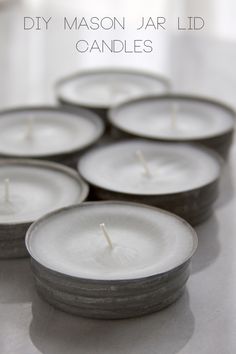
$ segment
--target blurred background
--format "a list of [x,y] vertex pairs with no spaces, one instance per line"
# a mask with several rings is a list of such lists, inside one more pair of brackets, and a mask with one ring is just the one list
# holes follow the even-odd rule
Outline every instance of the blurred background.
[[[56,80],[81,69],[104,67],[125,67],[138,68],[163,74],[172,80],[174,91],[200,94],[224,100],[235,106],[236,76],[235,70],[236,56],[236,2],[231,0],[101,0],[0,0],[0,108],[18,105],[54,102],[53,86]],[[87,53],[81,54],[76,51],[75,44],[81,38],[91,41],[95,39],[123,39],[132,40],[138,38],[149,39],[153,40],[154,50],[151,54],[103,54]],[[63,16],[71,18],[75,16],[82,17],[125,16],[129,25],[125,32],[101,31],[63,31]],[[137,33],[135,26],[141,16],[163,16],[168,18],[168,31],[146,31]],[[202,16],[205,20],[205,28],[201,31],[177,31],[174,25],[178,16]],[[48,31],[25,31],[23,27],[24,16],[36,16],[53,17],[51,26]]]

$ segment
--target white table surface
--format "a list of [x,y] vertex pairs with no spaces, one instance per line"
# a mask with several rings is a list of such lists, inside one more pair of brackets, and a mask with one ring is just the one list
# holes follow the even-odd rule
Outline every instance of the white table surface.
[[[52,354],[178,354],[236,354],[236,198],[235,194],[236,176],[236,145],[231,152],[230,161],[225,167],[221,185],[220,197],[216,205],[214,216],[209,220],[197,228],[199,239],[199,247],[193,259],[192,274],[183,297],[172,306],[158,313],[137,319],[114,321],[104,321],[85,319],[72,316],[56,310],[39,298],[36,293],[28,259],[5,261],[0,261],[0,354],[33,354],[37,353]],[[28,56],[26,49],[28,44],[23,41],[24,35],[17,30],[20,14],[24,16],[23,10],[13,5],[0,11],[0,107],[36,102],[51,102],[53,98],[52,82],[60,73],[66,61],[66,56],[56,60],[52,50],[47,56],[48,61],[42,66],[41,57],[36,53],[31,59],[37,61],[29,68],[27,64]],[[235,67],[236,48],[235,43],[220,42],[213,39],[204,40],[198,37],[193,40],[183,37],[170,39],[169,56],[175,55],[174,60],[170,63],[169,72],[176,88],[182,91],[206,94],[223,99],[233,104],[236,94],[236,72]],[[71,68],[79,65],[73,61]]]

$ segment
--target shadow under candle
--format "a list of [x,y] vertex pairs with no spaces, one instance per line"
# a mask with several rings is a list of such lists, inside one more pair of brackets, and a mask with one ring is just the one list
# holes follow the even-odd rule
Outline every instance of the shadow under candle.
[[41,353],[48,354],[80,353],[87,354],[95,353],[98,354],[109,354],[113,352],[117,354],[127,354],[150,353],[174,354],[184,347],[191,337],[194,331],[194,318],[189,306],[189,298],[187,289],[181,298],[174,304],[162,311],[149,315],[137,318],[124,320],[95,320],[78,317],[70,315],[55,309],[50,305],[45,302],[36,294],[33,300],[32,309],[33,319],[30,326],[30,336],[33,343]]
[[215,262],[220,253],[220,245],[218,235],[219,231],[218,222],[215,215],[213,213],[212,217],[202,224],[201,224],[195,228],[198,236],[198,246],[197,250],[192,259],[192,273],[197,273],[208,267]]
[[215,204],[215,206],[217,209],[223,206],[231,201],[234,196],[234,187],[233,182],[232,169],[230,163],[230,161],[227,161],[227,162],[223,168],[221,177],[220,181],[219,192],[219,197]]
[[35,291],[33,276],[30,267],[30,261],[28,257],[23,259],[0,260],[0,303],[4,304],[8,304],[23,303],[31,302],[32,295]]

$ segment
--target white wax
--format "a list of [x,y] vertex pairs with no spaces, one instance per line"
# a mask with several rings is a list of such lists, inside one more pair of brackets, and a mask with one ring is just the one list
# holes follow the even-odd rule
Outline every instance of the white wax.
[[[4,223],[9,224],[28,222],[32,222],[48,212],[55,210],[64,206],[68,206],[76,203],[81,200],[84,186],[77,178],[76,173],[71,175],[63,169],[53,168],[42,162],[42,165],[34,164],[26,164],[22,162],[4,162],[0,164],[0,224]],[[6,187],[5,179],[9,179],[9,184],[8,203],[5,199]]]
[[[87,203],[58,212],[38,222],[32,227],[27,236],[26,242],[30,255],[37,261],[46,267],[64,274],[77,277],[93,279],[127,279],[138,278],[152,275],[170,270],[182,264],[191,257],[197,246],[196,235],[189,225],[179,218],[160,210],[137,204],[112,202],[104,203]],[[105,222],[113,244],[113,249],[109,248],[102,234],[99,225]]]
[[232,112],[221,107],[207,102],[188,99],[184,100],[180,99],[151,99],[147,98],[139,102],[135,102],[119,107],[111,113],[110,119],[113,124],[124,131],[144,137],[154,138],[175,139],[183,140],[212,137],[230,131],[234,126],[235,122],[235,118]]
[[[213,155],[206,153],[203,149],[194,147],[190,145],[178,144],[167,144],[152,142],[141,140],[130,140],[106,145],[96,149],[92,149],[80,159],[78,167],[81,174],[89,183],[111,191],[140,195],[151,195],[175,193],[186,191],[200,187],[213,181],[219,177],[220,171],[220,165],[217,159]],[[137,151],[141,151],[146,160],[150,175],[146,174],[144,168],[137,157]]]
[[68,101],[86,106],[103,107],[109,107],[128,99],[151,94],[159,94],[167,91],[168,86],[165,81],[154,76],[146,75],[141,72],[118,72],[110,70],[112,71],[103,71],[86,73],[75,76],[63,81],[58,87],[58,96]]
[[[34,157],[62,154],[81,149],[96,140],[102,134],[103,128],[102,123],[98,120],[71,113],[43,109],[41,110],[31,110],[10,111],[0,115],[0,154],[15,156]],[[28,136],[30,127],[31,137]]]

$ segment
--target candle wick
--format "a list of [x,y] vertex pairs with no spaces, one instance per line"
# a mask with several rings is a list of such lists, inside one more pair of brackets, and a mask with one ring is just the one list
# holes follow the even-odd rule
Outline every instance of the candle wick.
[[171,106],[171,125],[173,129],[176,129],[177,125],[177,119],[178,107],[177,103],[173,103]]
[[147,162],[141,150],[137,150],[136,152],[136,156],[137,156],[140,163],[143,167],[144,171],[146,175],[146,176],[150,177],[151,175],[149,167]]
[[5,203],[9,203],[10,201],[10,181],[7,177],[4,181],[4,199]]
[[102,223],[99,225],[102,232],[111,250],[112,248],[113,250],[113,245],[111,239],[104,223]]
[[30,116],[27,121],[27,129],[25,135],[25,139],[27,140],[31,140],[33,137],[33,132],[34,120],[32,116]]

